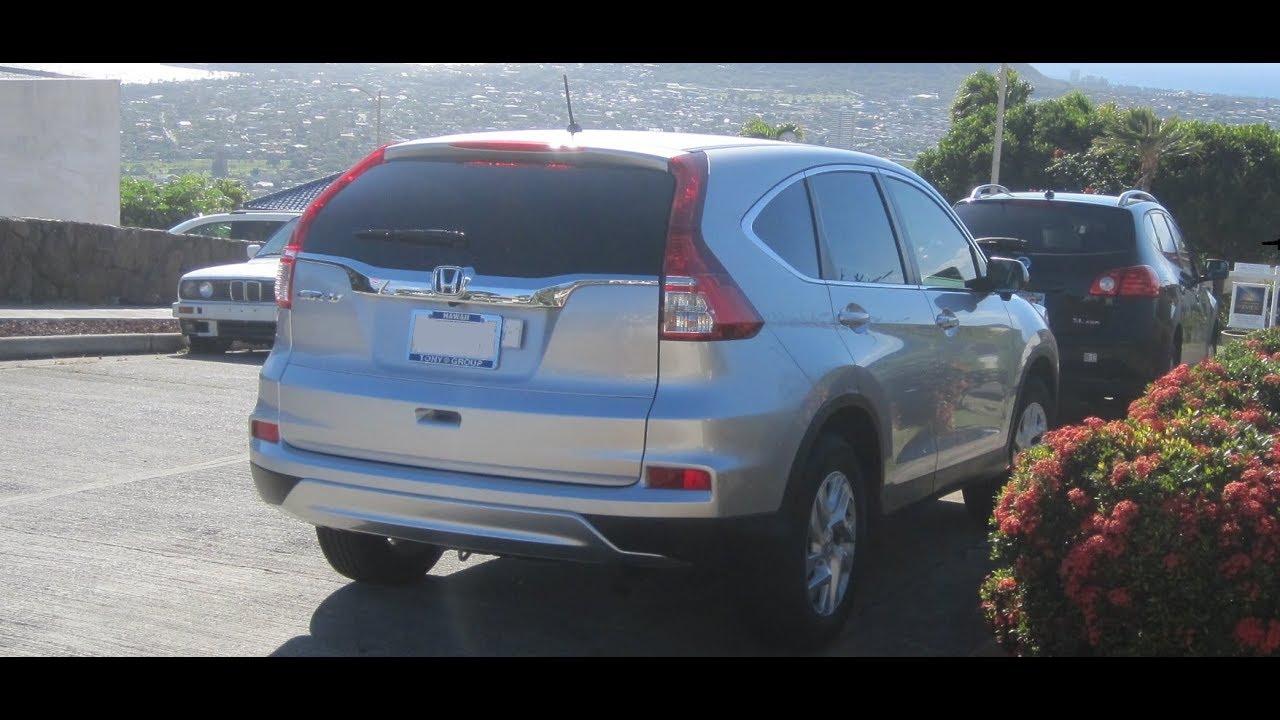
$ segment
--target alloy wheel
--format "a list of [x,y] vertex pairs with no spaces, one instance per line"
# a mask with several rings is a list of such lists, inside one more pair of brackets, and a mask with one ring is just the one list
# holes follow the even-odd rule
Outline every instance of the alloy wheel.
[[820,616],[831,616],[840,606],[847,593],[856,550],[857,513],[856,500],[851,483],[843,472],[833,471],[825,478],[819,487],[811,509],[808,536],[806,564],[808,597],[813,610]]

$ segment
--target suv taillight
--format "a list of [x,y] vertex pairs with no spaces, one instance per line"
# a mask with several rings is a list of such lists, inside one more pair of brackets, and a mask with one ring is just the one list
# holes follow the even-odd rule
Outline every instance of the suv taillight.
[[1160,290],[1160,281],[1154,269],[1146,264],[1109,270],[1097,276],[1090,287],[1090,295],[1130,297],[1158,297]]
[[758,333],[764,322],[736,284],[706,245],[701,233],[701,224],[708,168],[705,153],[692,153],[671,158],[668,169],[675,178],[676,184],[669,225],[663,268],[660,331],[660,339],[701,341],[751,338]]
[[318,212],[340,191],[369,169],[384,162],[386,149],[389,144],[378,148],[336,179],[308,206],[295,227],[288,243],[282,251],[276,273],[275,292],[278,307],[286,309],[291,308],[293,278],[298,254],[302,250],[306,235]]

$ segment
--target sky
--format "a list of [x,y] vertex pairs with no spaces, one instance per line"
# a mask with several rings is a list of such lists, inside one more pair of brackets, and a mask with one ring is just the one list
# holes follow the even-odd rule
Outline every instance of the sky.
[[1092,75],[1104,77],[1112,84],[1246,96],[1280,98],[1280,63],[1029,63],[1046,76],[1070,81],[1071,69],[1079,69],[1081,76]]

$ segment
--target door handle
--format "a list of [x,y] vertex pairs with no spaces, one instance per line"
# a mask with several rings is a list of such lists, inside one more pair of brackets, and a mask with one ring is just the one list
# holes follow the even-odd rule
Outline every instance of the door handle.
[[456,427],[460,426],[461,420],[460,413],[455,411],[427,408],[418,408],[414,411],[419,425],[441,426]]
[[855,329],[862,328],[870,322],[870,314],[864,311],[843,310],[838,315],[838,320],[843,325]]
[[959,318],[951,314],[944,313],[936,316],[935,321],[938,326],[944,329],[950,329],[958,327],[960,323]]

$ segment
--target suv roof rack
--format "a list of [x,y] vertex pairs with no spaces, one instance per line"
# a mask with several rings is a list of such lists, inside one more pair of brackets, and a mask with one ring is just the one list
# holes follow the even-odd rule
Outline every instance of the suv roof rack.
[[996,184],[985,184],[976,187],[971,193],[969,197],[972,199],[978,199],[987,195],[997,194],[1012,195],[1012,193],[1004,186]]
[[1158,203],[1157,199],[1151,194],[1145,191],[1135,189],[1131,189],[1121,193],[1118,199],[1118,206],[1122,207],[1139,202],[1149,202]]

